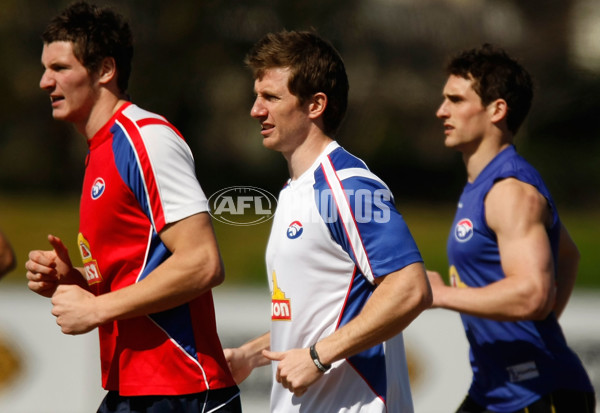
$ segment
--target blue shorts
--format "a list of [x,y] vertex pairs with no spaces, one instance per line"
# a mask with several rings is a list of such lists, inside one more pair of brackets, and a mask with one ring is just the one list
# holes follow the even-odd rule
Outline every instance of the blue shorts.
[[241,407],[240,392],[237,386],[227,388],[207,391],[193,394],[169,396],[154,395],[150,396],[121,396],[117,391],[109,391],[103,400],[96,413],[217,413],[241,413]]

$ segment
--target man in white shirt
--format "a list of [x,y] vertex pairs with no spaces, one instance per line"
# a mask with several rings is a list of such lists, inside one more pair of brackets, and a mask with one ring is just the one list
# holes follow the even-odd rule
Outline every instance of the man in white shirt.
[[272,412],[413,412],[403,341],[401,333],[420,312],[429,307],[432,297],[420,253],[402,217],[396,209],[390,190],[365,164],[338,145],[334,137],[346,111],[348,82],[342,58],[330,44],[312,32],[283,32],[267,34],[255,45],[246,58],[246,63],[253,70],[256,96],[250,115],[260,122],[264,146],[282,153],[288,164],[290,178],[281,192],[266,253],[267,268],[272,298],[272,322],[270,332],[235,349],[226,349],[225,354],[237,382],[244,380],[255,367],[273,362]]

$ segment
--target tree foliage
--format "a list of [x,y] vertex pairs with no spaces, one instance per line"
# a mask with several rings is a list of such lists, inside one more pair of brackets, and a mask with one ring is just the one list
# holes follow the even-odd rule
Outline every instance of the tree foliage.
[[[273,30],[314,28],[336,46],[345,60],[350,79],[350,108],[338,138],[341,144],[365,160],[402,200],[438,201],[455,199],[465,179],[459,156],[444,148],[441,122],[434,117],[445,78],[442,68],[447,57],[461,49],[489,42],[502,46],[529,68],[536,82],[535,106],[517,138],[518,149],[539,168],[559,201],[570,206],[591,205],[599,200],[598,191],[589,190],[600,185],[600,124],[595,120],[600,101],[600,74],[582,69],[572,57],[574,20],[572,10],[586,1],[420,1],[402,0],[242,1],[222,0],[190,1],[126,0],[112,3],[98,0],[97,4],[113,6],[129,18],[134,33],[135,49],[130,93],[135,104],[164,115],[181,130],[195,154],[198,176],[207,194],[232,185],[254,185],[276,192],[287,177],[284,160],[262,147],[258,124],[248,116],[253,97],[251,76],[242,63],[246,51],[264,34]],[[64,1],[0,0],[0,92],[4,98],[0,101],[0,192],[73,193],[80,189],[87,143],[71,127],[52,120],[47,95],[38,88],[40,75],[41,33],[47,21],[69,3]]]

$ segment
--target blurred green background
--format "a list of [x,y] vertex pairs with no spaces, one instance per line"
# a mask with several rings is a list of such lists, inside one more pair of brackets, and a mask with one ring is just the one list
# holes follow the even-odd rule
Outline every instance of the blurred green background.
[[[45,249],[49,247],[45,237],[51,233],[62,238],[70,251],[73,262],[79,265],[80,259],[76,243],[76,237],[78,230],[78,199],[68,197],[63,199],[28,197],[5,197],[0,205],[0,216],[12,218],[3,221],[3,230],[10,239],[16,251],[19,267],[5,278],[4,282],[26,283],[23,267],[30,249]],[[234,226],[213,221],[226,270],[226,285],[236,285],[267,286],[264,255],[270,228],[270,221],[255,226]],[[426,262],[428,268],[438,270],[447,277],[447,262],[445,254],[445,244],[454,213],[453,205],[409,204],[399,204],[399,208],[411,229]],[[600,211],[562,211],[562,218],[579,248],[582,255],[579,274],[576,287],[600,289],[600,281],[596,271],[600,266],[600,260],[598,236],[600,232]]]
[[[97,0],[98,5],[111,5],[128,17],[134,34],[135,51],[129,92],[137,105],[165,116],[184,134],[196,158],[197,174],[207,196],[229,186],[255,186],[276,194],[288,175],[283,157],[262,147],[258,124],[249,115],[253,97],[253,80],[241,62],[251,45],[270,30],[314,28],[335,45],[345,60],[350,82],[349,110],[338,139],[343,146],[362,159],[389,185],[431,269],[446,270],[445,242],[457,198],[465,181],[461,157],[443,147],[442,125],[435,117],[445,79],[442,67],[450,54],[488,42],[504,47],[531,71],[536,88],[532,111],[517,137],[518,150],[540,170],[557,202],[563,218],[582,253],[579,286],[600,288],[597,271],[600,266],[600,208],[600,124],[597,120],[600,103],[600,3],[596,0],[285,0],[173,0]],[[3,282],[23,282],[23,267],[28,250],[47,247],[46,234],[60,235],[76,254],[78,194],[83,176],[86,142],[71,126],[52,120],[47,94],[39,90],[41,42],[40,35],[49,19],[71,2],[62,0],[0,0],[0,136],[0,226],[16,247],[20,267]],[[238,228],[215,223],[228,275],[227,282],[265,284],[264,254],[269,224]]]

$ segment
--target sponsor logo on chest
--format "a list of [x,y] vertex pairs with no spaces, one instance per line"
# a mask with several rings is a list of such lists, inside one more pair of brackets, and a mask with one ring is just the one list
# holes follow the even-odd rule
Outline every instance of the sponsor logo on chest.
[[273,288],[272,297],[271,314],[272,320],[277,321],[291,321],[292,317],[291,304],[291,300],[286,297],[284,292],[278,287],[276,275],[274,270],[272,274]]
[[89,243],[80,232],[78,235],[78,245],[79,249],[82,259],[84,267],[84,271],[85,277],[89,285],[91,285],[99,283],[103,280],[96,260],[92,256]]

